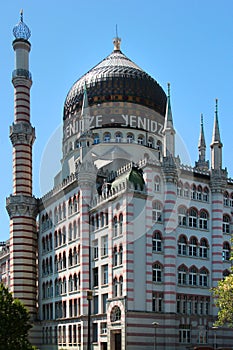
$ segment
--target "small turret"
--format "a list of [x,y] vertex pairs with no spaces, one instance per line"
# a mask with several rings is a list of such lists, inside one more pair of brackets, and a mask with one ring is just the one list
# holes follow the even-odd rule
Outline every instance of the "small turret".
[[218,169],[222,169],[222,149],[223,145],[221,141],[219,128],[218,113],[218,99],[216,99],[215,117],[213,131],[212,138],[212,142],[210,146],[211,148],[211,168],[216,170]]
[[201,123],[199,140],[198,147],[199,154],[199,158],[197,162],[195,163],[195,167],[201,170],[208,170],[209,168],[209,162],[205,160],[206,154],[206,146],[204,132],[203,120],[203,116],[201,113]]

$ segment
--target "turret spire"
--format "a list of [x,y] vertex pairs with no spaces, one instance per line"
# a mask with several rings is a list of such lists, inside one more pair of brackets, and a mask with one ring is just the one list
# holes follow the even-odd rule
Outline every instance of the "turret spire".
[[222,167],[222,148],[223,146],[221,141],[219,128],[218,113],[218,99],[216,99],[215,110],[215,115],[213,131],[212,137],[211,150],[211,168],[214,169],[221,169]]
[[200,133],[198,147],[199,151],[203,149],[206,149],[205,137],[204,134],[203,119],[203,114],[201,114],[201,124]]
[[218,114],[218,99],[216,99],[215,102],[216,102],[215,105],[215,118],[213,131],[212,140],[212,144],[216,142],[220,142],[221,143],[219,127]]
[[168,90],[167,101],[165,118],[164,129],[163,128],[164,136],[164,156],[172,155],[173,157],[175,154],[175,142],[174,138],[175,132],[173,125],[173,121],[172,114],[170,96],[170,83],[168,83]]
[[205,160],[206,154],[206,146],[204,132],[203,114],[201,114],[201,119],[200,132],[198,145],[199,157],[198,161],[197,161],[195,166],[199,169],[204,170],[208,170],[209,166],[209,162]]

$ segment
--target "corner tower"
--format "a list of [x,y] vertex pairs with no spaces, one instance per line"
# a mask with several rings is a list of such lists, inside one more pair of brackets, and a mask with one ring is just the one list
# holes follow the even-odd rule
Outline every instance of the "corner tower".
[[20,299],[29,310],[33,320],[36,315],[36,257],[37,235],[36,230],[37,202],[36,198],[32,194],[32,148],[35,138],[35,129],[31,126],[30,119],[30,90],[32,83],[31,74],[29,70],[29,53],[31,48],[31,44],[28,40],[31,34],[29,29],[23,21],[23,13],[21,10],[20,20],[13,30],[15,38],[12,45],[15,52],[15,69],[12,75],[12,81],[14,88],[14,121],[10,128],[10,137],[13,148],[13,193],[7,199],[6,206],[10,219],[10,277],[11,275],[10,289],[14,297]]

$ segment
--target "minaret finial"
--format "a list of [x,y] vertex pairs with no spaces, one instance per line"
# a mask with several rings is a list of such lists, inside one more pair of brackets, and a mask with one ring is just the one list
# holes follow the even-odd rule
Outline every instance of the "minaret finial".
[[168,81],[167,85],[168,89],[168,97],[170,97],[170,83]]
[[16,39],[21,39],[28,40],[30,38],[31,34],[31,32],[27,25],[23,22],[23,11],[21,8],[20,13],[20,20],[18,24],[13,28],[13,35],[14,35]]
[[217,118],[218,116],[218,98],[216,98],[215,101],[215,114]]
[[114,51],[120,51],[121,38],[118,37],[118,28],[116,23],[116,36],[113,40],[114,47]]
[[201,125],[203,128],[203,114],[201,112]]
[[20,12],[20,21],[23,22],[23,9],[21,9]]

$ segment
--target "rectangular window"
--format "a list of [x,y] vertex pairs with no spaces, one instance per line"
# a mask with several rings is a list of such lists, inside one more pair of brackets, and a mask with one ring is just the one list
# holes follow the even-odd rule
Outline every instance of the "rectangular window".
[[190,343],[191,341],[191,335],[190,326],[188,325],[181,325],[179,329],[179,342],[182,343]]
[[93,312],[94,314],[98,314],[98,295],[97,295],[93,297]]
[[97,323],[93,323],[93,342],[97,342],[98,340],[98,324]]
[[106,236],[108,235],[104,236],[101,238],[102,248],[102,256],[107,256],[108,254],[108,236]]
[[98,267],[94,267],[96,268],[93,268],[93,287],[97,287],[99,283],[98,282]]
[[108,294],[106,293],[107,294],[102,294],[102,312],[105,313],[107,312],[107,304]]
[[98,240],[97,239],[93,241],[93,258],[94,260],[98,259]]
[[102,285],[104,285],[108,284],[108,265],[106,264],[107,265],[103,265],[102,268]]

